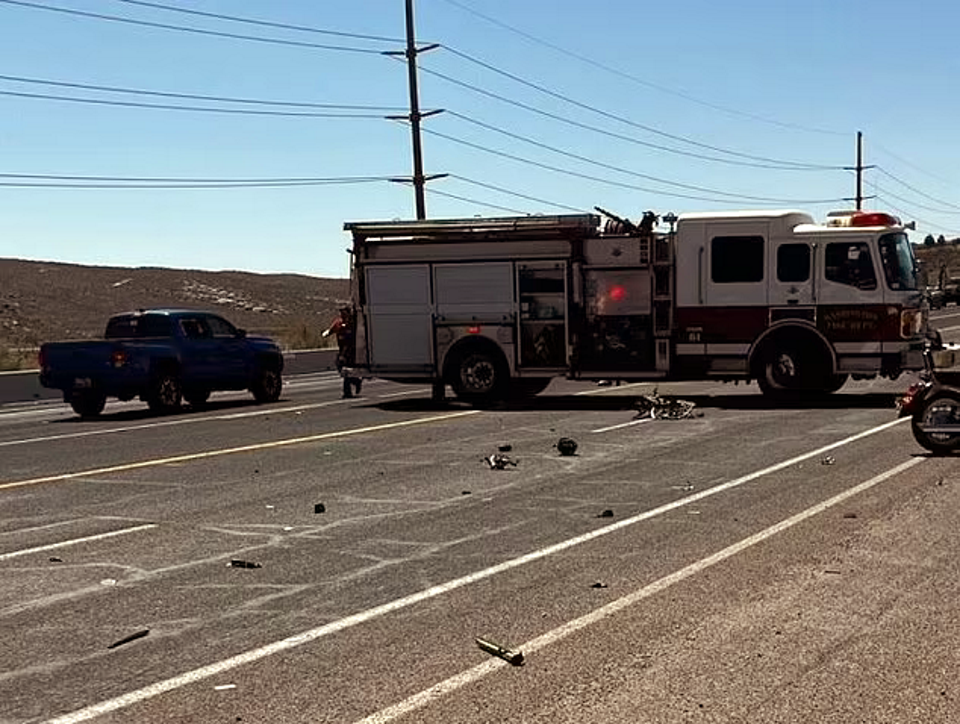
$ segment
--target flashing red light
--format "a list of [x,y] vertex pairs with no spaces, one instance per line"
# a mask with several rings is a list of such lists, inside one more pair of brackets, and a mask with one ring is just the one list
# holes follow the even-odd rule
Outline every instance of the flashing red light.
[[121,349],[114,349],[111,355],[111,363],[116,369],[125,365],[127,360],[127,355],[125,351]]
[[851,226],[857,227],[880,226],[900,226],[900,219],[890,214],[883,212],[858,212],[853,214],[850,220]]
[[472,335],[476,334],[480,334],[481,330],[481,326],[472,326],[467,328],[467,332]]
[[614,285],[610,290],[609,294],[612,301],[616,302],[620,302],[624,300],[626,296],[626,291],[624,286],[620,285]]

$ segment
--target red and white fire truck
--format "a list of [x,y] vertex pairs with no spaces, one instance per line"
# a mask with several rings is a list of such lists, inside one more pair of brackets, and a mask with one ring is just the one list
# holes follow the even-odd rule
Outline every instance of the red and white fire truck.
[[849,378],[898,377],[903,371],[921,369],[928,319],[911,244],[899,219],[882,212],[833,212],[819,225],[806,213],[792,210],[692,213],[660,219],[649,211],[637,225],[597,208],[607,219],[595,214],[347,223],[344,228],[353,234],[353,291],[358,323],[355,373],[405,382],[432,383],[435,397],[449,384],[459,398],[476,403],[540,392],[554,376],[600,380],[756,380],[765,394],[781,399],[837,391]]

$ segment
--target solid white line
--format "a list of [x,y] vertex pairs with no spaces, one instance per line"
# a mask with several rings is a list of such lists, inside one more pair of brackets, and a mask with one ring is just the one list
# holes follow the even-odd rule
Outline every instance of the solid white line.
[[95,476],[172,464],[212,458],[241,453],[286,447],[323,440],[375,432],[452,419],[469,415],[478,414],[480,410],[469,410],[449,414],[331,432],[296,438],[285,439],[230,448],[226,448],[130,463],[101,468],[4,483],[0,483],[0,490],[16,488],[45,483]]
[[5,560],[34,553],[106,539],[130,533],[137,532],[158,527],[158,524],[147,524],[130,528],[54,543],[27,549],[0,554],[0,560]]
[[[924,461],[927,458],[913,458],[856,486],[679,570],[581,617],[568,622],[517,647],[527,656],[618,613],[672,586],[740,553],[889,479]],[[431,704],[444,696],[479,680],[498,669],[508,666],[507,662],[492,658],[483,663],[435,685],[401,702],[360,720],[357,724],[386,724]]]
[[[411,606],[535,561],[539,560],[698,501],[740,486],[748,482],[820,455],[826,452],[878,433],[908,420],[903,418],[864,431],[774,465],[579,536],[554,544],[519,557],[360,612],[290,637],[234,656],[50,720],[45,724],[74,724],[122,709],[162,694],[288,650]],[[912,464],[927,458],[914,458]]]
[[602,428],[591,430],[590,433],[601,433],[637,425],[647,422],[654,418],[647,417],[635,420],[629,422]]
[[103,429],[88,430],[80,432],[11,440],[0,442],[0,447],[6,447],[51,441],[81,438],[159,428],[201,423],[211,421],[220,421],[242,419],[273,414],[292,413],[344,404],[344,399],[286,407],[262,407],[252,411],[186,417],[186,418]]

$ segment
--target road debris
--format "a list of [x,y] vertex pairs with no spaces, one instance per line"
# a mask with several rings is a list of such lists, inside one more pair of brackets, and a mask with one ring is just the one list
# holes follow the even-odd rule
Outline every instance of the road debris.
[[498,446],[498,451],[502,453],[511,452],[512,450],[512,445],[508,443],[505,443]]
[[108,578],[109,579],[104,579],[100,581],[100,584],[106,586],[113,586],[117,585],[117,580]]
[[600,582],[596,582],[590,586],[592,587],[590,588],[597,589],[603,589],[608,588],[608,585],[604,583]]
[[143,629],[132,634],[111,644],[106,648],[113,649],[141,638],[145,637],[150,633],[149,629]]
[[49,557],[49,562],[56,563],[62,563],[63,559],[59,557]]
[[843,515],[844,520],[845,519],[857,519],[858,517],[857,513],[852,512],[848,512]]
[[577,442],[571,438],[565,437],[561,437],[555,445],[556,448],[561,456],[575,456],[578,446]]
[[614,512],[610,509],[605,509],[595,517],[600,518],[610,518],[614,517]]
[[500,658],[515,666],[522,666],[524,659],[522,652],[509,649],[481,638],[475,638],[477,645],[484,651]]
[[232,559],[228,565],[228,567],[250,569],[257,569],[262,568],[262,564],[254,562],[245,561],[240,559]]
[[651,394],[641,396],[637,402],[638,411],[634,419],[666,419],[675,420],[702,416],[701,412],[694,412],[697,403],[667,396],[659,396],[656,387]]
[[501,454],[494,454],[484,458],[484,459],[491,470],[503,470],[510,466],[516,467],[518,463],[509,457],[509,456]]
[[236,684],[225,684],[223,685],[219,685],[212,687],[216,691],[224,691],[238,688]]
[[829,455],[825,455],[820,461],[821,465],[835,465],[835,458]]
[[317,503],[314,507],[314,514],[321,514],[326,512],[325,504],[321,503]]

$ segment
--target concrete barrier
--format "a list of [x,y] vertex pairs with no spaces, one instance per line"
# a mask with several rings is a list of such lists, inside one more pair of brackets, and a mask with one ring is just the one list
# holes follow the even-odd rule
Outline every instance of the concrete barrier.
[[[13,372],[0,372],[0,404],[62,399],[62,392],[46,388],[40,386],[38,369]],[[301,350],[284,353],[284,375],[287,376],[313,373],[336,369],[336,350],[325,349],[321,350]]]

